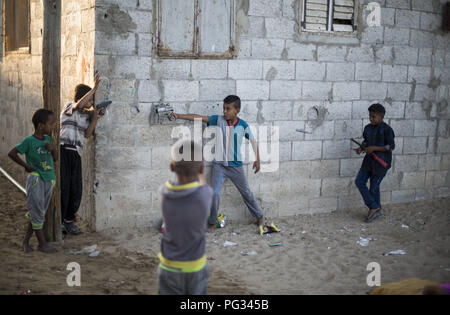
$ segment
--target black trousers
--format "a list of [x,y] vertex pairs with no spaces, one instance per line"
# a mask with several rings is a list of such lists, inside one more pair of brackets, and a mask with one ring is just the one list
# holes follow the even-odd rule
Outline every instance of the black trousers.
[[61,198],[61,204],[62,218],[63,222],[68,223],[75,221],[75,215],[80,206],[82,197],[82,164],[80,155],[75,151],[67,149],[61,146],[60,155],[60,164]]

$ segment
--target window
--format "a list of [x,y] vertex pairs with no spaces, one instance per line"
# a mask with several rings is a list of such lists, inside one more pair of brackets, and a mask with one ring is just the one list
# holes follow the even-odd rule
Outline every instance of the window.
[[234,16],[235,8],[234,4],[235,0],[169,0],[171,1],[158,0],[157,25],[157,55],[163,58],[208,58],[219,59],[232,58],[234,50]]
[[29,0],[4,0],[4,17],[5,21],[4,25],[4,29],[5,49],[7,52],[21,50],[25,48],[28,53],[29,45]]
[[324,32],[322,33],[331,32],[348,33],[350,34],[356,31],[357,0],[303,0],[301,8],[300,7],[301,13],[300,15],[302,19],[301,26],[302,31],[315,32]]

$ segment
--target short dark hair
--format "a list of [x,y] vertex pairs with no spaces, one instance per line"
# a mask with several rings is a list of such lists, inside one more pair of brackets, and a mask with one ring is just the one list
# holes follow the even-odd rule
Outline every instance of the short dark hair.
[[53,115],[55,114],[51,111],[46,109],[42,109],[42,108],[35,111],[32,117],[32,122],[36,130],[38,127],[39,123],[43,124],[47,123],[48,120],[51,115]]
[[240,109],[241,107],[241,101],[239,97],[235,95],[229,95],[223,100],[224,104],[233,104],[234,108],[236,109]]
[[382,114],[384,116],[386,111],[385,110],[384,106],[378,103],[374,103],[376,104],[372,104],[368,109],[369,112],[373,112],[375,113]]
[[88,86],[84,84],[79,84],[75,87],[74,92],[74,102],[77,102],[90,91],[92,90],[91,87]]
[[[203,164],[203,153],[202,146],[198,144],[191,140],[186,140],[181,139],[176,142],[172,147],[171,158],[174,164],[175,173],[183,176],[190,177],[200,174]],[[186,146],[190,146],[191,153],[190,156],[190,160],[185,160],[184,157],[181,161],[177,161],[175,157],[183,154],[183,151]],[[197,161],[195,155],[196,149],[200,156],[197,156]]]

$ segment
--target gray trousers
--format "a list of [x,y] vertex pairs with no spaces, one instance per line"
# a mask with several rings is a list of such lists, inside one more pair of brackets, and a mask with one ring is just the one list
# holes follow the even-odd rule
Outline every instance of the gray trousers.
[[213,201],[210,212],[208,223],[212,225],[217,224],[218,220],[217,216],[219,207],[222,186],[226,178],[229,178],[233,183],[240,193],[251,214],[258,219],[263,218],[263,213],[250,189],[242,166],[238,167],[228,167],[218,163],[212,163],[212,178],[211,180],[214,193],[213,197]]
[[207,291],[209,274],[209,268],[207,264],[203,269],[197,272],[189,273],[181,273],[168,271],[158,267],[158,295],[206,295]]
[[53,192],[54,185],[51,181],[45,182],[38,176],[33,174],[29,174],[27,180],[26,188],[27,194],[27,206],[28,212],[26,216],[30,221],[34,230],[38,230],[42,229],[45,221],[45,216],[51,200]]

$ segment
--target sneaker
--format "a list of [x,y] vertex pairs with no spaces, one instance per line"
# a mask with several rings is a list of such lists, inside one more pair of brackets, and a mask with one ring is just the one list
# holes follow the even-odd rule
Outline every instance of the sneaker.
[[68,233],[73,235],[77,235],[81,233],[81,231],[75,224],[71,223],[64,223],[65,228],[67,232]]

